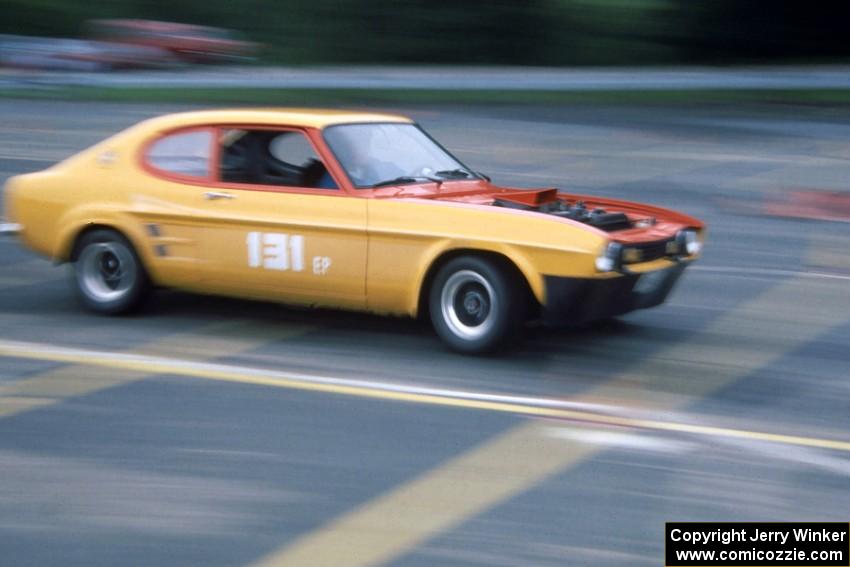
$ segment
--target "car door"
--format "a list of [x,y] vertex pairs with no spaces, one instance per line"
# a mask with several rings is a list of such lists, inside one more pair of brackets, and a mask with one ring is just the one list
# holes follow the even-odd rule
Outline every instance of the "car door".
[[366,199],[349,196],[330,175],[304,131],[296,129],[249,127],[219,127],[216,132],[215,182],[206,194],[206,227],[202,248],[201,280],[205,290],[243,296],[274,299],[301,304],[361,308],[365,305],[365,287],[367,246]]
[[[201,259],[201,247],[206,228],[205,211],[208,205],[204,197],[212,178],[212,157],[215,128],[202,126],[161,132],[143,145],[137,161],[140,165],[139,174],[128,175],[122,181],[129,189],[128,212],[140,226],[138,232],[145,236],[143,255],[149,259],[149,267],[156,276],[156,281],[163,285],[179,287],[195,287],[200,281],[199,263]],[[111,156],[107,153],[103,159],[106,164]]]

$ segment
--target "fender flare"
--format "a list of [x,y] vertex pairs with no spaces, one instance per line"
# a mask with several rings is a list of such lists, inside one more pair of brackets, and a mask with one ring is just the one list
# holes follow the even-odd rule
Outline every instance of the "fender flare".
[[415,294],[409,300],[408,312],[415,317],[419,314],[422,299],[430,280],[440,266],[451,258],[466,254],[491,254],[499,256],[513,265],[523,277],[532,295],[542,305],[546,304],[544,276],[536,270],[526,256],[514,246],[508,244],[494,243],[439,241],[429,248],[418,268],[416,276]]

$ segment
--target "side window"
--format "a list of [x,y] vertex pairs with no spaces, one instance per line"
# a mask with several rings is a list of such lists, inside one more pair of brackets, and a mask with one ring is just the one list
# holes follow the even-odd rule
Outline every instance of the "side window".
[[212,138],[212,131],[207,129],[176,133],[165,136],[157,140],[149,147],[146,157],[147,162],[155,168],[168,173],[203,178],[208,177],[210,169],[210,153]]
[[220,152],[219,172],[221,181],[236,183],[313,188],[337,189],[337,186],[303,133],[294,131],[231,129],[221,129],[219,138]]

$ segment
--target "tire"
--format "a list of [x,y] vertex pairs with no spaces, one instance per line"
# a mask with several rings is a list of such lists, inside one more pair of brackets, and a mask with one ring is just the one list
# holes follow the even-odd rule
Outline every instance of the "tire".
[[98,229],[84,234],[76,244],[73,265],[73,282],[80,300],[85,307],[94,312],[105,314],[117,314],[129,312],[140,307],[149,294],[151,287],[148,275],[133,247],[125,237],[114,231],[106,229]]
[[519,283],[518,276],[494,261],[482,257],[466,256],[453,259],[440,268],[429,291],[429,310],[432,324],[436,332],[448,347],[457,352],[467,354],[479,354],[497,351],[519,336],[518,332],[524,321],[524,310],[526,303],[523,288]]

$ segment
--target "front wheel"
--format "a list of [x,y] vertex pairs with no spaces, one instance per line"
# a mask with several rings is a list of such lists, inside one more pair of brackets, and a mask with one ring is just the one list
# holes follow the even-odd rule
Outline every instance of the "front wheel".
[[130,311],[138,307],[146,297],[150,289],[149,279],[143,266],[129,241],[117,232],[105,229],[92,231],[82,236],[76,247],[75,261],[73,265],[73,281],[82,302],[88,309],[105,314],[116,314]]
[[440,337],[453,351],[469,354],[492,352],[504,346],[517,335],[523,320],[523,309],[525,301],[516,275],[496,262],[481,257],[460,257],[450,261],[439,270],[430,289],[429,303],[431,320],[435,330]]

